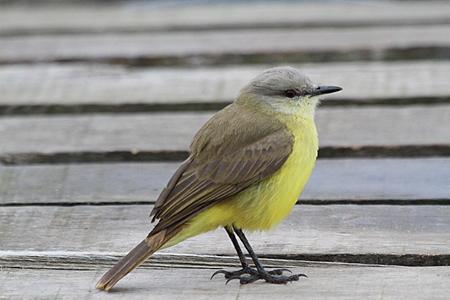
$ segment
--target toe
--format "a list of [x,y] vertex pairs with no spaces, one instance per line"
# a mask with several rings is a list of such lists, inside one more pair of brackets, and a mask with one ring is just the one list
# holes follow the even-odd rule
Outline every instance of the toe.
[[263,279],[260,276],[256,275],[252,275],[250,276],[241,276],[240,280],[240,284],[243,284],[241,285],[252,283],[260,279]]
[[218,274],[224,274],[226,278],[228,276],[226,275],[230,272],[223,270],[219,270],[215,272],[214,272],[211,277],[210,280],[211,280]]
[[282,272],[287,272],[292,273],[292,271],[288,269],[284,268],[280,269],[276,269],[268,271],[269,274],[274,275],[281,275],[284,273]]
[[236,279],[240,279],[241,281],[241,276],[239,275],[232,275],[234,276],[230,276],[226,281],[225,284],[227,284],[231,281]]

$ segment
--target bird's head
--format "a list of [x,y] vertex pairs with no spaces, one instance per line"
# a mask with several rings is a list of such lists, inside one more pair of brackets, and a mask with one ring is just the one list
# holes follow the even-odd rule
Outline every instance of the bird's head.
[[307,117],[313,117],[315,109],[319,101],[319,96],[340,91],[342,88],[335,86],[320,86],[316,85],[306,76],[297,69],[290,67],[277,67],[266,70],[256,77],[247,85],[243,88],[237,102],[250,102],[256,105],[262,105],[277,112],[287,114],[301,115]]

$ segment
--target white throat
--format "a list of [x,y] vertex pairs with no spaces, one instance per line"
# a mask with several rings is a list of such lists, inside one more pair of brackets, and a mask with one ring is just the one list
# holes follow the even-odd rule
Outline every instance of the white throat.
[[319,103],[319,97],[305,97],[305,98],[288,101],[284,99],[281,101],[273,101],[269,103],[265,102],[268,104],[276,111],[283,114],[302,117],[305,118],[309,118],[314,119],[314,116],[316,108]]

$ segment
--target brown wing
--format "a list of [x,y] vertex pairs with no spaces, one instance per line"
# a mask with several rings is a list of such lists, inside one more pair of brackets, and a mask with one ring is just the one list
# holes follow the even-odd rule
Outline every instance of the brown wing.
[[157,201],[151,215],[154,215],[153,220],[160,219],[159,223],[154,227],[153,233],[182,224],[190,218],[211,205],[234,195],[249,186],[272,174],[280,168],[292,151],[293,137],[281,123],[265,115],[239,107],[233,104],[217,114],[205,124],[197,134],[191,146],[191,155],[180,167],[173,176]]

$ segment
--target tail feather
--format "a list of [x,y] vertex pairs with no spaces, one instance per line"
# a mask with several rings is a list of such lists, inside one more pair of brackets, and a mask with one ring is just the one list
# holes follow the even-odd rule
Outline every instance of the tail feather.
[[99,289],[108,291],[121,279],[130,272],[141,264],[157,250],[149,246],[147,240],[143,240],[115,265],[107,272],[103,276],[96,285],[96,288]]
[[153,231],[140,243],[107,272],[103,276],[96,285],[97,289],[108,291],[121,279],[134,269],[140,265],[155,252],[161,248],[175,236],[183,228],[181,227],[169,230],[164,230],[154,233]]

